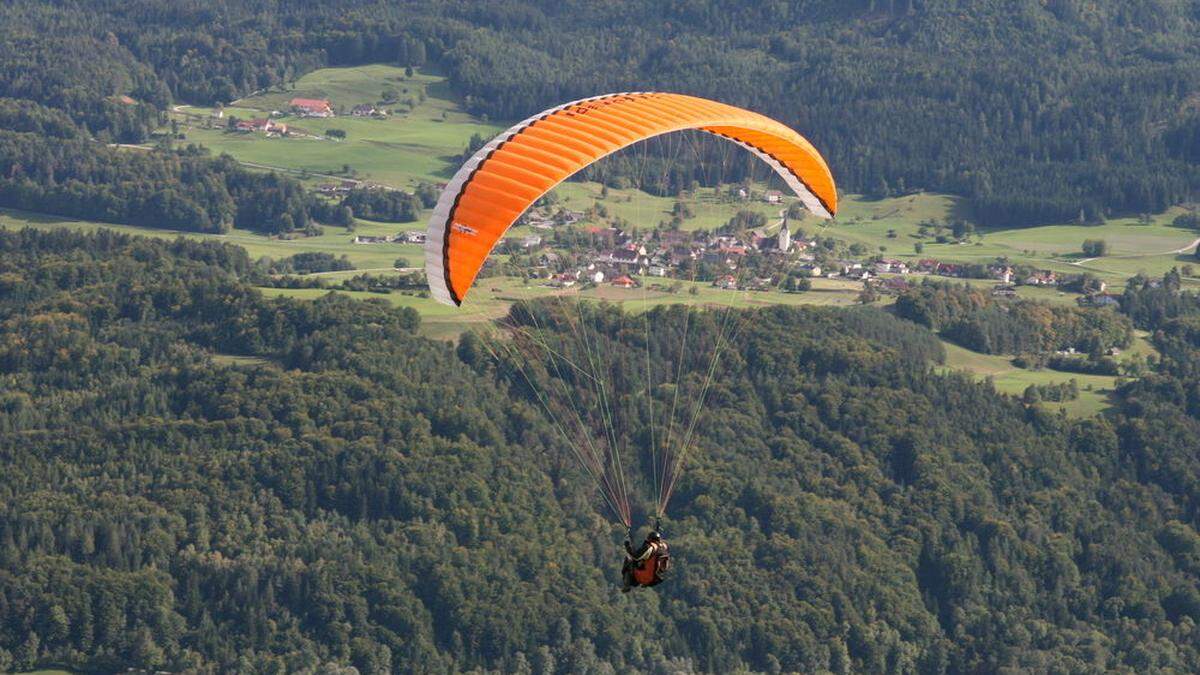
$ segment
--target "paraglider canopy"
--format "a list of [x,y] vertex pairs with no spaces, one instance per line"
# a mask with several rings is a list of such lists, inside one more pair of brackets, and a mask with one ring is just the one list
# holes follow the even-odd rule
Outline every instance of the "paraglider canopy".
[[676,93],[615,93],[576,101],[547,110],[515,125],[485,145],[461,167],[444,190],[429,221],[426,248],[426,273],[433,298],[447,304],[460,305],[494,246],[525,210],[561,181],[607,155],[638,142],[667,133],[695,129],[725,138],[753,152],[775,170],[811,212],[828,219],[837,212],[837,196],[833,177],[823,158],[807,140],[780,122],[751,111],[701,98]]
[[[626,468],[631,462],[647,470],[655,520],[662,518],[695,441],[710,385],[718,377],[721,352],[738,336],[745,317],[734,318],[730,302],[720,314],[698,309],[647,311],[644,283],[642,313],[633,315],[618,307],[579,302],[579,295],[559,294],[513,304],[504,320],[493,325],[506,337],[483,341],[504,377],[519,375],[524,384],[516,387],[547,415],[556,434],[599,490],[616,520],[628,531],[634,517]],[[760,114],[706,99],[670,93],[623,93],[594,97],[561,105],[529,118],[494,138],[465,162],[444,189],[429,222],[426,249],[426,271],[432,297],[447,304],[460,306],[494,247],[524,212],[561,181],[608,155],[643,141],[675,132],[699,131],[729,140],[751,152],[774,170],[812,213],[829,219],[837,211],[837,192],[828,166],[812,145],[789,127]],[[641,567],[643,585],[655,584],[670,562],[665,539],[647,540],[654,562]],[[633,344],[645,353],[640,359],[625,359],[617,356]],[[631,332],[626,324],[634,315],[641,330]]]

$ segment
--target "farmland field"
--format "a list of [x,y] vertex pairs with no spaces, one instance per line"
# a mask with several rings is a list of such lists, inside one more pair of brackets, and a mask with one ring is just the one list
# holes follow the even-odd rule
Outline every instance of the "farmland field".
[[[811,217],[801,223],[806,230],[820,228],[829,235],[902,259],[934,258],[952,262],[990,262],[1003,256],[1014,262],[1066,274],[1093,273],[1117,288],[1138,271],[1159,277],[1173,267],[1198,263],[1193,255],[1200,231],[1176,227],[1171,223],[1183,210],[1175,209],[1151,217],[1147,224],[1135,218],[1117,218],[1100,225],[1059,225],[999,230],[981,230],[966,243],[938,243],[931,238],[921,238],[917,232],[923,222],[968,218],[970,214],[960,199],[952,196],[923,193],[893,199],[869,200],[853,195],[843,199],[840,217],[827,225]],[[1086,260],[1080,250],[1085,239],[1100,239],[1109,243],[1109,256]],[[913,249],[918,242],[924,250],[919,254]]]
[[[462,112],[450,94],[443,77],[419,72],[408,78],[403,69],[383,64],[357,67],[322,69],[304,76],[289,91],[271,91],[237,101],[215,128],[210,128],[212,108],[182,107],[173,115],[189,142],[207,146],[215,153],[228,153],[241,161],[313,173],[361,178],[397,187],[406,187],[422,181],[442,182],[449,176],[455,157],[462,152],[473,133],[487,138],[499,132],[503,127],[474,119]],[[287,114],[289,101],[295,97],[329,99],[336,110],[347,112],[356,104],[378,104],[392,112],[386,119],[360,118],[347,115],[327,119],[299,118]],[[223,127],[229,117],[263,117],[276,111],[286,113],[279,121],[288,125],[297,137],[267,138],[261,135],[226,132]],[[397,103],[380,103],[384,89],[391,89],[398,95]],[[346,131],[346,140],[333,140],[325,135],[331,128]],[[344,174],[343,168],[348,165],[354,174]]]
[[[990,378],[998,392],[1020,396],[1029,385],[1065,384],[1073,379],[1077,381],[1079,389],[1079,398],[1073,401],[1055,402],[1045,401],[1039,404],[1047,409],[1061,410],[1073,417],[1090,416],[1109,408],[1109,399],[1118,378],[1114,376],[1092,375],[1062,372],[1049,369],[1032,370],[1020,368],[1012,364],[1012,357],[1008,355],[990,355],[978,353],[949,342],[943,341],[947,356],[946,363],[939,369],[943,372],[965,371],[980,379]],[[1132,346],[1119,356],[1119,361],[1126,361],[1134,358],[1151,356],[1156,353],[1144,332],[1138,332]]]
[[[800,305],[849,305],[855,303],[861,286],[852,282],[823,279],[814,280],[813,289],[803,293],[786,293],[778,291],[734,291],[718,289],[706,283],[681,281],[677,290],[670,290],[675,280],[644,277],[637,277],[644,287],[632,289],[623,289],[604,284],[578,289],[552,289],[543,282],[528,283],[521,279],[509,277],[489,277],[478,281],[460,309],[441,304],[423,294],[353,292],[335,291],[359,299],[378,299],[402,307],[412,307],[422,314],[421,332],[431,337],[452,338],[475,324],[503,316],[514,302],[549,296],[576,297],[586,300],[620,303],[629,311],[637,313],[659,305],[680,304],[718,308],[750,308],[777,304]],[[263,288],[262,292],[269,296],[314,299],[332,292],[324,289],[297,289]]]

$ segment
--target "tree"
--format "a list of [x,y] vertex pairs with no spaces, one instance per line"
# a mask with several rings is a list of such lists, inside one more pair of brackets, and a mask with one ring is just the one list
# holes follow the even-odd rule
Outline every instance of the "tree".
[[1089,239],[1084,241],[1082,247],[1083,254],[1088,257],[1102,257],[1108,254],[1108,243],[1104,240]]
[[14,655],[13,663],[19,670],[24,671],[31,670],[38,664],[38,660],[40,656],[40,639],[34,631],[28,632],[25,640],[17,649]]
[[1194,229],[1200,229],[1200,214],[1193,212],[1178,215],[1173,221],[1173,225],[1176,227]]

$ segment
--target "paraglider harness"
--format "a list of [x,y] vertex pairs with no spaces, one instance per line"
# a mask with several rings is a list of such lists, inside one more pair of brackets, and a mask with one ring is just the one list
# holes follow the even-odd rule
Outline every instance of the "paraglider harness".
[[[643,545],[636,553],[630,547],[630,540],[626,538],[626,552],[629,556],[625,562],[625,570],[632,582],[632,586],[652,587],[662,582],[670,568],[670,555],[668,543],[658,535],[658,529],[657,525]],[[637,560],[641,555],[645,555],[647,546],[652,547],[650,555],[643,560]]]

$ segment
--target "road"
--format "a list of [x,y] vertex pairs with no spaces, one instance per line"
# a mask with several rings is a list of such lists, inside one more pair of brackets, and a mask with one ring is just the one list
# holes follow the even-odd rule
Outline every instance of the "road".
[[1071,265],[1081,266],[1094,261],[1102,259],[1130,259],[1168,255],[1174,255],[1183,254],[1196,249],[1200,242],[1200,237],[1190,243],[1180,248],[1174,250],[1157,253],[1147,253],[1116,255],[1099,257],[1086,258],[1070,262]]
[[341,270],[308,273],[300,276],[313,277],[331,275],[345,275],[375,272],[389,272],[408,273],[412,272],[423,271],[424,267],[407,267],[403,268],[387,267],[382,268],[369,268],[363,269]]

